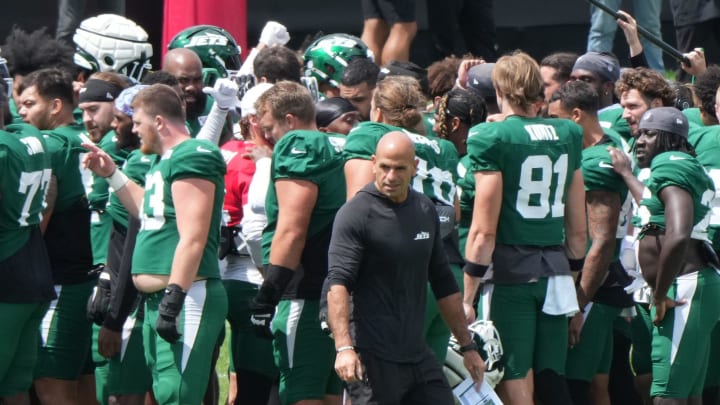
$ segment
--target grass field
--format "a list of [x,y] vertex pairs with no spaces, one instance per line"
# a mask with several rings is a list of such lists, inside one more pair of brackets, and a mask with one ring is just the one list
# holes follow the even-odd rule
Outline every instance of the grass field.
[[220,391],[220,404],[225,404],[227,398],[228,388],[228,383],[229,351],[228,347],[230,339],[230,328],[227,322],[226,323],[225,339],[221,348],[216,366],[216,371],[218,376]]

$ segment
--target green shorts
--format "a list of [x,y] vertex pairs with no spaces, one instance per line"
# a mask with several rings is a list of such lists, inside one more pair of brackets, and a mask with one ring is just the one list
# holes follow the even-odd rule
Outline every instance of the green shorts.
[[584,315],[585,319],[582,329],[579,343],[568,350],[568,355],[566,365],[566,378],[590,382],[596,374],[609,374],[613,353],[613,326],[622,309],[598,303],[591,303]]
[[33,381],[38,348],[38,329],[42,319],[48,308],[48,303],[0,303],[0,355],[0,398],[13,396],[20,393],[27,392]]
[[523,379],[531,368],[534,373],[549,369],[560,375],[564,375],[567,352],[568,317],[564,315],[549,315],[542,312],[549,278],[541,278],[538,282],[519,284],[494,284],[490,298],[490,318],[496,326],[503,346],[505,367],[504,380]]
[[100,212],[92,210],[91,213],[91,220],[90,229],[91,245],[93,257],[93,263],[98,264],[107,262],[107,255],[113,221],[109,213],[105,211]]
[[250,321],[249,303],[257,294],[259,286],[247,282],[235,280],[223,280],[228,299],[228,319],[231,328],[230,361],[231,371],[240,370],[246,370],[261,374],[273,379],[279,374],[274,362],[272,341],[257,336]]
[[[720,386],[720,361],[712,361],[709,362],[704,385],[705,388]],[[720,322],[716,323],[711,336],[710,349],[710,353],[709,358],[714,359],[720,359]]]
[[[712,331],[720,317],[720,276],[716,270],[706,268],[694,273],[686,274],[676,278],[667,295],[676,300],[685,299],[687,303],[669,310],[659,326],[653,328],[652,349],[652,366],[653,380],[651,388],[651,397],[682,398],[698,397],[702,394],[710,351],[710,339]],[[650,313],[654,319],[655,313],[654,306]]]
[[176,343],[170,344],[157,334],[155,328],[158,316],[158,307],[164,295],[164,291],[146,295],[145,308],[145,316],[142,333],[146,360],[152,376],[152,386],[156,400],[161,404],[200,404],[207,388],[211,366],[212,355],[225,321],[227,310],[227,297],[220,279],[208,279],[194,282],[187,294],[183,308],[177,319],[177,326],[182,336]]
[[37,364],[35,370],[35,378],[52,378],[66,380],[75,380],[86,372],[86,362],[90,361],[92,330],[91,324],[86,315],[86,305],[93,288],[96,284],[96,280],[91,280],[83,283],[71,285],[56,285],[55,288],[58,298],[52,301],[48,310],[42,320],[40,327],[41,336]]
[[642,303],[636,303],[635,307],[637,314],[631,321],[631,337],[632,343],[630,351],[630,363],[632,371],[635,376],[650,374],[652,371],[651,352],[652,342],[652,330],[653,326],[651,318],[648,304]]
[[280,373],[280,382],[279,391],[281,402],[285,405],[308,399],[322,399],[327,395],[339,395],[342,391],[342,384],[334,369],[335,353],[334,341],[321,330],[319,318],[319,300],[281,300],[277,307],[277,311],[272,324],[275,361]]

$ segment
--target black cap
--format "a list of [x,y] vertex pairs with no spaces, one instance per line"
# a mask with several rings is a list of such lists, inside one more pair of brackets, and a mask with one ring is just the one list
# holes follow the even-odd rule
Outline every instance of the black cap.
[[355,107],[346,99],[339,97],[332,97],[317,102],[315,106],[316,108],[316,123],[318,127],[326,127],[345,113],[352,111],[357,111]]
[[659,107],[647,110],[642,117],[639,124],[639,129],[658,130],[671,133],[687,139],[689,130],[689,125],[687,117],[679,110],[674,107]]
[[412,62],[406,61],[396,61],[394,60],[381,68],[378,76],[378,80],[381,80],[389,76],[409,76],[415,78],[419,82],[421,89],[424,94],[427,94],[429,86],[427,75],[427,70]]
[[489,98],[497,96],[495,90],[492,80],[492,72],[496,63],[481,63],[483,64],[476,65],[469,69],[468,74],[468,79],[466,85],[467,88],[473,88],[481,94],[483,98]]
[[580,56],[576,61],[573,67],[573,70],[585,70],[596,74],[606,82],[609,81],[614,82],[618,80],[620,76],[620,67],[619,62],[616,57],[608,53],[600,52],[588,52]]

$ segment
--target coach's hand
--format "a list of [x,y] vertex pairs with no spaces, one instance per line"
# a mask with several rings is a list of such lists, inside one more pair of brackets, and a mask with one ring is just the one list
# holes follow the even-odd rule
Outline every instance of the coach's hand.
[[359,357],[352,346],[344,346],[337,349],[335,364],[335,370],[340,379],[346,382],[356,382],[362,380],[364,371]]
[[172,344],[176,342],[182,336],[179,332],[177,326],[177,317],[180,313],[183,307],[185,297],[187,293],[177,284],[171,284],[166,287],[164,296],[159,306],[158,312],[158,316],[156,324],[156,331],[163,339]]

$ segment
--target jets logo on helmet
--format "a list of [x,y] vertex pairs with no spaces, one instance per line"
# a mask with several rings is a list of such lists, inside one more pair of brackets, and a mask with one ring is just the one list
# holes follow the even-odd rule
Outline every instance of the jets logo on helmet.
[[218,77],[228,77],[231,73],[240,69],[241,63],[240,56],[241,50],[234,38],[223,28],[211,25],[198,25],[187,28],[176,35],[169,43],[168,49],[185,48],[191,49],[200,57],[203,67],[203,77],[205,85],[212,86]]
[[304,54],[305,72],[305,76],[314,77],[320,84],[327,83],[335,87],[339,86],[344,70],[350,60],[359,57],[374,59],[372,53],[366,45],[358,38],[354,36],[345,34],[332,34],[319,38],[309,45]]
[[124,74],[137,80],[141,79],[145,71],[151,69],[149,61],[153,54],[152,46],[148,41],[148,35],[144,29],[131,20],[121,16],[110,14],[103,14],[83,20],[72,38],[77,48],[74,58],[77,65],[93,72],[102,71],[112,71]]
[[[486,364],[486,370],[484,376],[485,381],[494,388],[501,381],[504,375],[503,356],[503,349],[499,334],[492,321],[484,320],[477,320],[467,327],[471,333],[473,339],[477,345],[481,356]],[[458,365],[458,356],[460,357],[459,364],[462,365],[462,355],[460,351],[460,345],[454,336],[451,336],[449,348],[453,349],[448,351],[448,359],[446,363],[454,361]],[[463,369],[464,378],[470,377],[467,371]],[[457,373],[456,367],[450,367]],[[449,358],[452,351],[453,358]]]

